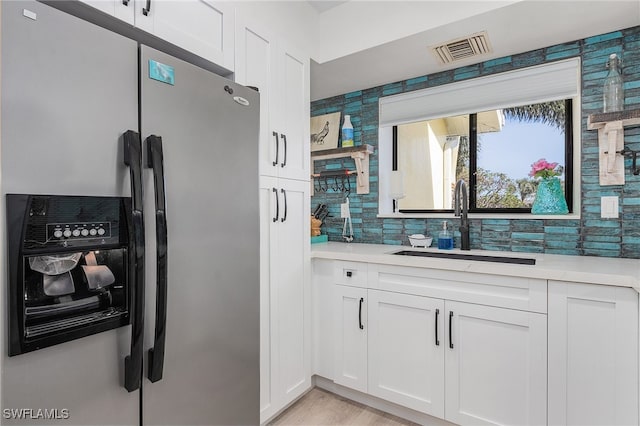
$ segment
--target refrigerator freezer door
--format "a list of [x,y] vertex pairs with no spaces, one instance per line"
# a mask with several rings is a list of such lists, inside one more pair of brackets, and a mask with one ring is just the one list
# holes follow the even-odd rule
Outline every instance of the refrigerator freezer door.
[[[141,129],[143,140],[153,134],[161,137],[164,156],[168,253],[166,346],[162,379],[152,384],[147,378],[143,383],[143,420],[147,425],[238,424],[259,424],[259,251],[258,160],[259,93],[142,45],[141,56]],[[155,291],[156,260],[155,255],[154,190],[151,170],[146,170],[145,198],[147,249],[147,309],[145,337],[147,350],[153,345],[156,300]],[[173,85],[149,78],[149,60],[171,67],[174,73]]]
[[[137,48],[136,43],[34,1],[2,1],[2,112],[1,209],[5,211],[5,193],[18,193],[129,196],[128,172],[122,161],[118,138],[129,128],[137,129]],[[129,395],[124,388],[124,358],[129,350],[129,326],[9,358],[5,344],[2,351],[2,409],[11,409],[66,409],[69,417],[55,423],[81,425],[129,425],[139,423],[138,392]],[[26,417],[21,423],[31,424],[44,421]],[[0,236],[7,236],[4,219],[0,225]],[[6,271],[6,258],[2,257],[0,271]],[[3,424],[13,424],[14,420],[2,418]],[[6,337],[6,326],[3,322],[2,335]],[[6,312],[1,312],[0,318],[7,318]]]

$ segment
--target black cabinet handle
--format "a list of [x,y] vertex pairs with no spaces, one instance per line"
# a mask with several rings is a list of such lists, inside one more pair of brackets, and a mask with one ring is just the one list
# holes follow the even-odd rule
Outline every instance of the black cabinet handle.
[[287,219],[287,198],[285,189],[281,189],[281,193],[283,194],[284,204],[284,214],[281,220],[281,222],[285,222]]
[[364,327],[362,323],[362,308],[364,300],[363,298],[360,298],[359,305],[359,327],[361,330],[365,328]]
[[148,14],[151,10],[151,0],[147,0],[146,3],[146,7],[142,9],[143,15],[148,16]]
[[452,339],[452,323],[453,315],[454,315],[453,311],[450,311],[449,316],[449,346],[452,350],[454,347]]
[[154,343],[153,348],[149,349],[148,354],[149,361],[148,378],[151,382],[156,382],[162,379],[165,349],[167,306],[167,235],[166,204],[163,159],[162,138],[151,134],[146,140],[147,154],[147,167],[152,168],[154,181],[156,225],[156,289],[156,309]]
[[435,314],[435,345],[438,346],[439,346],[440,342],[439,343],[439,338],[438,334],[439,330],[438,324],[439,314],[439,309],[436,309]]
[[283,138],[284,156],[284,160],[281,164],[281,167],[285,167],[287,162],[287,141],[286,136],[285,134],[281,134],[282,140]]
[[129,0],[122,0],[122,4],[125,6],[128,6],[129,2]]
[[275,155],[275,159],[272,164],[273,166],[277,166],[278,162],[279,154],[279,136],[277,132],[273,131],[272,134],[275,138],[275,144],[276,150]]
[[352,271],[346,271],[346,276],[349,278],[353,277],[352,276]]
[[279,201],[278,192],[276,188],[272,188],[272,192],[275,194],[276,206],[276,211],[275,216],[273,219],[273,221],[274,223],[278,221],[279,215]]
[[129,167],[130,174],[132,205],[132,219],[129,258],[129,270],[132,300],[131,307],[131,338],[130,355],[125,357],[125,389],[130,392],[140,388],[142,379],[143,346],[144,338],[144,311],[145,277],[144,273],[145,257],[145,245],[143,211],[142,160],[142,150],[140,137],[137,132],[130,130],[123,135],[124,147],[124,164]]

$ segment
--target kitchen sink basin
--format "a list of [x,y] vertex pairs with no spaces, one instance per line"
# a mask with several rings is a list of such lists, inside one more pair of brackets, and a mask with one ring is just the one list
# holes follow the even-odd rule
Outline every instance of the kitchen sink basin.
[[396,255],[439,258],[462,260],[482,261],[487,262],[531,265],[535,265],[537,259],[531,258],[500,256],[456,253],[428,252],[405,250],[396,252],[392,254]]

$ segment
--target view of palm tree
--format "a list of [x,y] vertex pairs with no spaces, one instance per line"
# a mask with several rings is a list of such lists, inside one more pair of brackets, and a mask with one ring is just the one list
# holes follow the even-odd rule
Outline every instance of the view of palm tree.
[[[566,114],[565,100],[561,100],[438,118],[397,126],[397,169],[403,171],[405,178],[405,197],[398,201],[401,210],[427,210],[451,209],[453,205],[453,189],[457,180],[462,179],[471,184],[469,177],[475,177],[474,194],[472,208],[486,209],[505,208],[526,209],[531,207],[536,195],[538,180],[528,176],[532,164],[541,158],[564,165]],[[476,159],[475,165],[469,163],[473,154]],[[475,123],[475,132],[471,132],[470,123]]]
[[563,100],[548,102],[508,108],[502,110],[504,114],[507,118],[513,118],[523,122],[535,122],[552,125],[553,125],[563,132],[566,120],[566,114],[565,101]]
[[[524,151],[517,148],[521,141],[517,138],[504,140],[503,135],[509,126],[513,127],[517,123],[532,123],[540,127],[554,127],[563,139],[566,120],[565,100],[561,100],[501,109],[505,119],[503,127],[493,132],[478,133],[477,147],[478,159],[478,167],[476,173],[476,208],[529,208],[533,204],[539,180],[525,175],[529,170],[523,170],[519,176],[508,173],[503,169],[489,166],[489,161],[484,162],[482,158],[490,155],[483,152],[483,145],[488,151],[492,144],[503,144],[511,147],[502,151],[499,160],[505,163],[512,161],[512,156],[523,155]],[[468,181],[468,164],[469,141],[467,137],[461,143],[457,167],[458,177]],[[563,161],[563,157],[550,159],[550,161]],[[539,158],[529,158],[527,163],[532,163]]]

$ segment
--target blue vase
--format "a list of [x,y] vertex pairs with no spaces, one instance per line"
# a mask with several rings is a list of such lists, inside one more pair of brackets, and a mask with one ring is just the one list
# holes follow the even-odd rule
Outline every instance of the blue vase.
[[532,214],[548,214],[559,215],[568,213],[568,209],[560,180],[556,177],[552,177],[548,178],[542,178],[538,186],[535,200],[531,210]]

